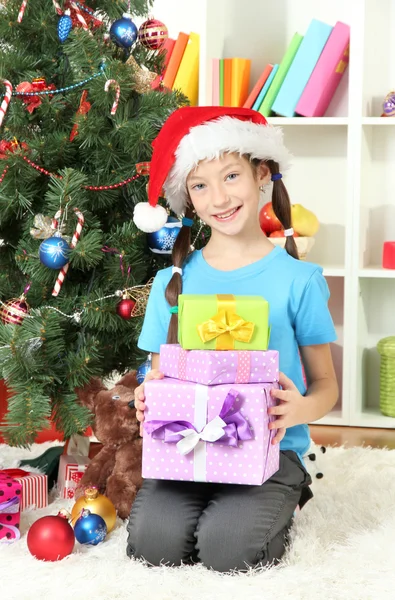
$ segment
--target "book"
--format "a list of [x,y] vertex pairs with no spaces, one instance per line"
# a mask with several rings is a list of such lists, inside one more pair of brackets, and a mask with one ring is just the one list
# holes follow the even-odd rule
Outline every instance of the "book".
[[248,95],[249,84],[250,80],[251,63],[251,59],[238,58],[236,57],[232,59],[231,93],[231,102],[230,106],[235,107],[242,107]]
[[172,89],[187,43],[189,38],[189,35],[183,32],[180,32],[175,43],[163,80],[163,85],[168,88]]
[[272,106],[275,100],[293,60],[303,39],[302,35],[298,33],[295,33],[280,64],[276,74],[259,110],[263,116],[268,117],[272,112]]
[[212,106],[220,106],[220,60],[215,57],[212,61]]
[[160,51],[160,52],[165,54],[162,68],[162,72],[155,78],[151,85],[151,89],[156,89],[161,83],[165,75],[167,67],[169,63],[172,52],[175,44],[175,40],[171,38],[167,38],[165,42]]
[[232,58],[225,58],[224,61],[224,106],[231,107],[231,97],[232,75]]
[[272,111],[280,116],[291,117],[295,115],[296,106],[324,48],[333,29],[333,26],[313,18],[301,43],[272,106]]
[[188,98],[191,106],[196,106],[198,103],[199,81],[199,61],[200,39],[199,34],[191,32],[174,81],[172,88],[173,90],[178,89]]
[[299,100],[295,110],[297,114],[307,117],[320,117],[324,116],[334,94],[348,65],[349,57],[350,27],[346,24],[338,21],[335,25],[309,80]]
[[259,111],[265,97],[270,87],[279,68],[279,64],[272,65],[272,69],[268,77],[253,106],[253,109]]
[[274,66],[268,63],[265,68],[255,84],[243,106],[245,108],[252,108],[257,98],[269,76]]
[[220,100],[219,104],[220,106],[224,106],[224,59],[220,59],[219,64],[219,90]]

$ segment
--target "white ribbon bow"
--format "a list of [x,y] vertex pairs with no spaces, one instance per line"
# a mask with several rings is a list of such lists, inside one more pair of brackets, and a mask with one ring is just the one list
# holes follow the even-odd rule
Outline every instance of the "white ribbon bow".
[[217,416],[205,426],[201,432],[197,432],[193,429],[187,429],[176,433],[184,438],[177,443],[177,448],[180,454],[185,455],[192,451],[196,447],[200,440],[207,442],[215,442],[225,435],[224,427],[226,427],[226,423],[218,416]]

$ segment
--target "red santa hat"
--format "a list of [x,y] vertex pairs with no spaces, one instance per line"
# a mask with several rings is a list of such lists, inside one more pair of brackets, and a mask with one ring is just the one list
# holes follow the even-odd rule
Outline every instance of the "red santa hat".
[[150,167],[150,175],[148,189],[148,202],[138,203],[135,207],[133,220],[139,229],[146,232],[158,231],[167,221],[167,211],[157,203],[163,187],[167,202],[172,211],[179,215],[185,212],[188,199],[186,180],[188,175],[198,164],[201,160],[218,158],[225,153],[237,152],[241,155],[249,154],[251,158],[278,162],[281,174],[289,167],[290,155],[283,142],[283,134],[281,128],[270,126],[259,112],[246,108],[214,107],[191,107],[187,106],[175,110],[166,121],[153,143],[153,151]]

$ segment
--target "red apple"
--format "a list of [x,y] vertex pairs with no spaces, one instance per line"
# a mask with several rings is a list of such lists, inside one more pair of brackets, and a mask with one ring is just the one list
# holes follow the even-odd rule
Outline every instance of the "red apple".
[[[284,231],[282,228],[281,230],[277,230],[273,232],[269,235],[269,238],[280,237],[284,237]],[[294,232],[293,237],[300,237],[298,233],[296,232]]]
[[275,215],[272,207],[272,203],[270,202],[264,205],[260,211],[259,216],[260,226],[266,235],[268,235],[274,231],[281,230],[282,226],[280,222]]

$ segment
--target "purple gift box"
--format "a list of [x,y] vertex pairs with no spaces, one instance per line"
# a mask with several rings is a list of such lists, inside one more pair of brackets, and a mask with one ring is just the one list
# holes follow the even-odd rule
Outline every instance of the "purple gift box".
[[176,344],[165,344],[160,347],[160,370],[168,377],[208,385],[216,385],[232,383],[266,383],[277,382],[279,378],[279,353],[273,350],[265,351],[243,351],[185,350]]
[[254,485],[260,485],[279,469],[279,444],[271,444],[276,430],[269,430],[268,425],[274,418],[267,413],[268,408],[277,404],[270,394],[270,388],[278,387],[277,383],[238,384],[209,386],[164,377],[162,380],[147,381],[145,387],[146,405],[144,426],[142,474],[144,478],[189,481],[196,481]]

